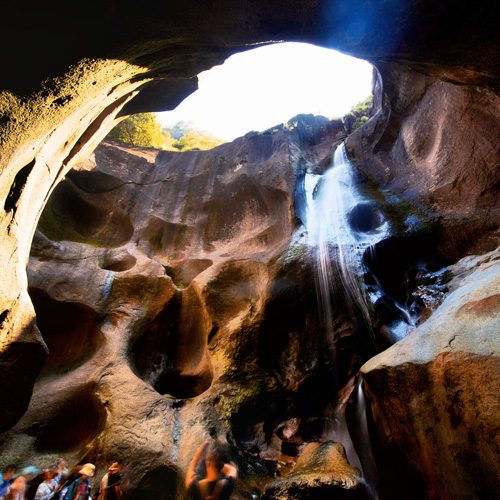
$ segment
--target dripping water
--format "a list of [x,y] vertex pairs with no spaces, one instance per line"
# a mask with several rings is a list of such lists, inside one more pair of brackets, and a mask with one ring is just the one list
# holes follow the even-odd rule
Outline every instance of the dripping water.
[[113,283],[115,276],[115,274],[112,270],[108,275],[105,284],[103,294],[103,300],[105,301],[109,298],[111,291]]
[[178,457],[180,438],[180,408],[178,404],[180,401],[176,400],[173,406],[173,414],[172,437],[172,449],[171,456],[174,463]]
[[359,448],[360,460],[362,464],[363,477],[362,481],[371,499],[378,500],[377,486],[377,471],[375,459],[373,453],[368,429],[366,401],[364,392],[363,381],[361,380],[356,390],[356,401],[355,405],[357,429],[356,430],[362,444]]

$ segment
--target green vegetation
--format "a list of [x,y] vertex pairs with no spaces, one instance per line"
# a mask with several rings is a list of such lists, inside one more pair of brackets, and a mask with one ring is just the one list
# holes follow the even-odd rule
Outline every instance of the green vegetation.
[[371,93],[370,95],[366,97],[363,101],[360,102],[349,111],[356,115],[354,116],[366,116],[368,117],[372,110],[373,106],[373,96]]
[[442,279],[443,284],[447,284],[452,281],[454,277],[454,273],[450,270],[448,268],[443,274],[443,281]]
[[151,147],[171,151],[206,150],[211,149],[227,141],[225,141],[209,133],[197,130],[191,122],[187,123],[182,120],[172,127],[166,127],[162,128],[154,113],[140,113],[131,116],[125,119],[121,122],[110,132],[106,138],[108,140],[129,144],[140,147]]
[[257,367],[242,360],[238,360],[238,369],[230,369],[220,377],[219,383],[225,384],[224,397],[216,396],[214,400],[214,405],[217,409],[220,417],[223,421],[227,422],[231,429],[241,431],[255,416],[256,411],[269,406],[277,387],[276,379],[270,374]]
[[368,120],[368,118],[367,116],[363,116],[356,119],[353,124],[351,132],[353,132]]
[[343,122],[347,132],[349,134],[353,132],[367,121],[371,117],[373,110],[373,96],[371,93],[369,96],[359,103],[351,108],[351,109],[347,114],[342,117]]
[[141,113],[130,116],[122,121],[110,132],[106,138],[108,140],[134,145],[140,147],[148,147],[161,148],[164,142],[164,139],[161,131],[161,127],[157,120],[156,115],[152,113]]
[[187,123],[182,120],[172,127],[165,127],[161,130],[166,139],[166,143],[163,149],[183,151],[194,150],[208,150],[226,142],[210,133],[196,129],[194,127],[192,122]]

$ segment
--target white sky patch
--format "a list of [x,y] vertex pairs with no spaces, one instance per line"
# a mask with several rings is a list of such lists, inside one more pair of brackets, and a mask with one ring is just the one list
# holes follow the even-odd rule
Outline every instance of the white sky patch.
[[226,140],[231,140],[253,130],[262,131],[284,122],[301,113],[312,113],[330,118],[342,116],[371,93],[372,67],[369,63],[331,50],[300,43],[282,43],[258,48],[231,56],[221,65],[199,74],[199,89],[187,98],[173,111],[157,113],[161,125],[172,126],[181,121],[192,122],[197,129],[206,131]]

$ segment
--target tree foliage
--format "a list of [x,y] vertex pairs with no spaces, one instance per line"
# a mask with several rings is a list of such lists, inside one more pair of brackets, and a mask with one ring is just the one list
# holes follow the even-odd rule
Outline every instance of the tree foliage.
[[125,119],[116,126],[108,135],[106,139],[142,147],[151,147],[173,151],[204,150],[211,149],[225,142],[227,142],[213,135],[195,128],[192,122],[188,122],[181,121],[171,127],[166,127],[162,128],[154,113],[142,113],[133,115]]
[[369,96],[355,106],[353,106],[349,112],[342,118],[345,127],[348,133],[352,133],[364,123],[372,116],[373,110],[373,96],[371,93]]
[[161,130],[161,126],[154,113],[138,113],[130,116],[119,123],[108,135],[106,139],[142,147],[147,147],[162,148],[165,141]]
[[208,150],[226,142],[212,134],[196,129],[192,122],[187,122],[181,121],[171,127],[164,127],[162,130],[163,133],[168,133],[172,139],[172,142],[164,149],[181,151],[196,150]]

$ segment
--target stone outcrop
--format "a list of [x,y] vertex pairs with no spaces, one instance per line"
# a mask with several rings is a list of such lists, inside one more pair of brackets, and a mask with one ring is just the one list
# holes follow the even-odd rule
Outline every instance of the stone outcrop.
[[[384,4],[356,5],[344,1],[326,2],[280,1],[271,10],[266,2],[253,3],[251,7],[226,0],[213,5],[187,1],[181,5],[150,2],[126,6],[111,0],[97,16],[94,9],[81,9],[77,17],[64,8],[33,10],[20,5],[11,6],[10,19],[22,19],[26,28],[21,38],[16,23],[9,23],[1,33],[2,46],[7,47],[2,74],[0,109],[2,119],[0,123],[2,168],[0,179],[4,211],[1,221],[0,259],[3,284],[0,297],[1,343],[6,369],[24,396],[5,411],[13,416],[3,425],[8,428],[24,411],[34,379],[45,357],[43,343],[34,325],[34,312],[26,291],[25,266],[38,217],[51,191],[71,168],[88,156],[120,118],[134,112],[172,109],[197,86],[196,74],[221,62],[231,54],[259,44],[280,40],[308,42],[340,50],[380,66],[388,60],[444,81],[493,88],[499,76],[497,26],[487,7],[473,9],[456,6],[437,10],[432,2],[413,2],[388,6]],[[25,353],[14,366],[8,361],[17,356],[10,344],[22,345]],[[93,36],[74,36],[87,31],[90,25]],[[394,106],[391,112],[394,117],[401,111]]]
[[347,499],[368,498],[366,493],[360,485],[360,471],[355,467],[351,466],[347,460],[344,448],[341,444],[332,442],[324,443],[311,443],[304,450],[300,456],[293,470],[283,478],[266,485],[262,498],[267,500],[292,499],[305,499],[312,498],[316,499],[329,498]]
[[427,321],[398,343],[372,359],[363,366],[362,371],[373,414],[380,436],[382,448],[400,450],[412,469],[418,471],[427,486],[426,498],[489,498],[500,486],[500,471],[497,458],[500,451],[500,436],[498,387],[500,383],[499,296],[499,279],[500,275],[499,254],[497,250],[480,257],[468,257],[448,270],[455,277],[448,285],[450,293]]
[[376,87],[378,113],[367,124],[349,137],[346,147],[361,169],[383,189],[388,189],[409,202],[438,227],[440,252],[452,263],[469,253],[481,253],[493,250],[498,244],[498,228],[500,224],[500,209],[497,202],[500,183],[500,154],[498,150],[499,133],[496,124],[500,118],[499,96],[492,90],[476,86],[463,86],[440,80],[397,64],[380,64]]

